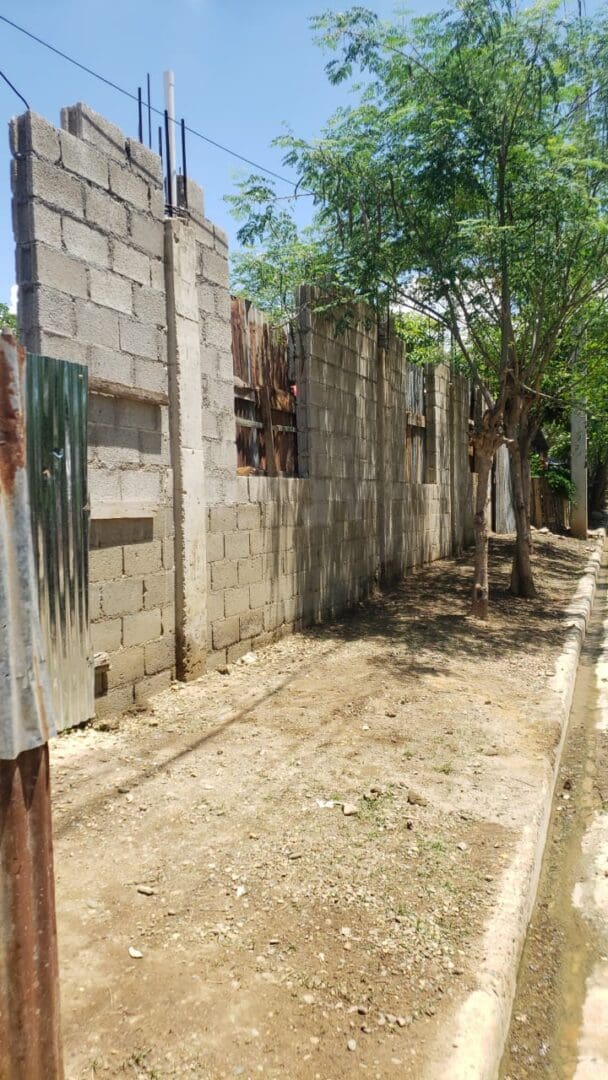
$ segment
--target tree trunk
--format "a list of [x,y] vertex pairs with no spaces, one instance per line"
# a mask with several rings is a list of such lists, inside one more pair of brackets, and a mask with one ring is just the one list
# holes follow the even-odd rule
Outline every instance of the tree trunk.
[[489,607],[488,545],[488,530],[486,513],[490,490],[490,479],[493,456],[477,452],[477,485],[474,521],[475,552],[472,615],[483,620],[488,619]]
[[534,598],[536,594],[531,563],[532,539],[530,524],[530,506],[531,484],[529,453],[531,441],[527,432],[522,432],[519,437],[509,443],[514,510],[516,523],[516,537],[510,584],[510,591],[513,595],[525,598]]
[[593,471],[591,487],[589,497],[589,510],[593,512],[602,512],[606,507],[606,499],[608,484],[608,460],[598,463]]

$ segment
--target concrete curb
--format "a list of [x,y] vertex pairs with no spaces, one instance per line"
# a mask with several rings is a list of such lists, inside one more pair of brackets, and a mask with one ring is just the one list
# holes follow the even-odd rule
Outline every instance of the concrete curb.
[[563,750],[581,650],[593,606],[607,530],[602,528],[596,531],[596,548],[588,562],[573,599],[565,613],[568,626],[564,647],[551,682],[560,716],[561,736],[556,751],[554,764],[539,787],[535,813],[521,837],[511,862],[500,881],[501,895],[500,906],[491,916],[485,927],[482,949],[484,959],[477,977],[478,985],[458,1011],[443,1037],[441,1060],[435,1059],[428,1074],[430,1080],[493,1080],[497,1078],[509,1028],[519,963],[535,899],[546,842],[555,786]]

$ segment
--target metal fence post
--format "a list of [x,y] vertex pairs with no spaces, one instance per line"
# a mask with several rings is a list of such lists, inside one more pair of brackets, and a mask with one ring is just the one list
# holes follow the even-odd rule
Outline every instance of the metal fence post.
[[59,1016],[59,994],[49,779],[48,739],[55,731],[42,645],[32,544],[26,463],[23,381],[25,353],[9,335],[0,337],[0,1080],[63,1080]]

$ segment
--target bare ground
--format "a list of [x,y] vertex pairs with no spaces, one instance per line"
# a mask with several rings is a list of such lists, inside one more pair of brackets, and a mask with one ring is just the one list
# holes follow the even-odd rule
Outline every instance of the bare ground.
[[[229,669],[159,695],[144,714],[122,718],[116,731],[76,730],[56,741],[53,754],[57,885],[66,1063],[68,1080],[100,1076],[224,1078],[233,1076],[333,1080],[354,1076],[418,1078],[448,1016],[474,986],[484,920],[499,898],[501,872],[526,818],[526,802],[560,735],[546,689],[566,630],[563,612],[591,550],[590,544],[537,535],[535,562],[540,594],[533,603],[507,597],[509,543],[493,542],[493,615],[487,626],[476,625],[467,615],[470,574],[469,561],[435,563],[336,624],[286,639]],[[342,804],[355,804],[358,813],[345,816]]]

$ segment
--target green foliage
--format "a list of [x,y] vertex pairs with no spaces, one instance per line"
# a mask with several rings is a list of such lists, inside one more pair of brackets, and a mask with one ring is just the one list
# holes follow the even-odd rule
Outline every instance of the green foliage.
[[0,301],[0,327],[9,327],[15,334],[17,330],[17,325],[16,316],[10,312],[8,305]]
[[448,358],[443,344],[444,331],[429,319],[412,312],[401,312],[395,318],[395,328],[397,335],[405,342],[407,362],[419,365],[445,363]]

